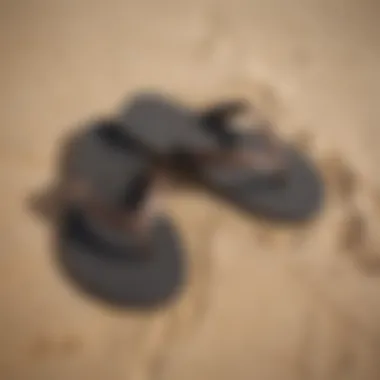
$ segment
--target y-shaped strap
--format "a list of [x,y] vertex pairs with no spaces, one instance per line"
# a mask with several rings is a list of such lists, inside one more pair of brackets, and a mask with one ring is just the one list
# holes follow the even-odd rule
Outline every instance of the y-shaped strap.
[[286,167],[286,161],[284,155],[284,143],[280,142],[279,140],[267,123],[260,123],[256,126],[253,120],[246,120],[255,137],[255,146],[241,144],[241,137],[235,127],[238,122],[233,120],[245,115],[246,113],[249,117],[252,112],[248,104],[242,101],[232,101],[219,104],[203,112],[199,118],[203,129],[209,133],[213,134],[220,144],[221,149],[211,152],[197,152],[197,159],[202,159],[215,163],[220,162],[224,164],[250,166],[254,169],[276,173],[277,172],[283,172]]

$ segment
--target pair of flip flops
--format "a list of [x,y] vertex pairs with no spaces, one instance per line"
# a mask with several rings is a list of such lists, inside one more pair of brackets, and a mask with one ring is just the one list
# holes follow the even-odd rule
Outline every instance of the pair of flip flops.
[[200,112],[185,108],[171,100],[155,95],[138,96],[115,120],[103,120],[83,131],[71,154],[67,169],[65,209],[59,233],[59,245],[62,261],[70,276],[87,291],[109,302],[129,306],[154,306],[170,299],[179,291],[186,277],[184,251],[176,227],[160,206],[165,189],[165,170],[175,170],[202,183],[247,211],[267,218],[288,221],[305,221],[315,216],[321,205],[323,197],[323,187],[318,173],[311,162],[290,145],[281,141],[266,128],[251,128],[248,132],[239,130],[239,118],[247,106],[240,102],[224,103]]

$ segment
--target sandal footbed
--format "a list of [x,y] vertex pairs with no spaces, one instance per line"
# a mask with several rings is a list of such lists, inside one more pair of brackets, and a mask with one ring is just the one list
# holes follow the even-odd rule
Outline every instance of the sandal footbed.
[[[311,161],[302,154],[284,143],[284,148],[288,157],[287,178],[285,184],[277,187],[273,185],[272,176],[248,166],[232,166],[220,164],[214,164],[203,161],[196,166],[196,172],[204,184],[215,190],[249,212],[259,214],[264,217],[288,220],[305,220],[314,216],[321,206],[324,191],[322,181],[317,170]],[[199,121],[188,111],[171,102],[163,97],[153,95],[138,98],[124,115],[124,127],[127,132],[140,139],[156,153],[168,153],[176,147],[187,149],[187,152],[201,152],[207,145],[211,149],[218,146],[217,139],[200,126]],[[262,141],[260,134],[253,132],[236,132],[236,143],[243,148],[259,149]],[[191,118],[192,122],[183,122],[187,118]]]
[[180,148],[193,150],[194,147],[200,150],[214,150],[218,148],[218,144],[214,137],[207,134],[200,128],[200,122],[194,113],[172,100],[156,94],[147,94],[136,97],[129,107],[124,109],[121,116],[121,122],[125,126],[128,135],[140,141],[152,151],[158,154],[166,154],[174,149]]
[[[107,254],[115,248],[110,240],[108,249],[102,245],[101,251],[94,253],[94,246],[88,242],[77,225],[83,222],[76,209],[71,209],[67,214],[61,227],[59,239],[59,256],[61,264],[76,284],[89,293],[100,298],[104,301],[121,306],[136,306],[140,307],[157,305],[169,300],[179,291],[184,278],[183,253],[176,230],[168,218],[158,218],[153,221],[150,238],[152,250],[144,260],[131,260],[127,251],[125,258]],[[130,239],[130,255],[138,256],[140,252],[134,236],[126,235],[124,239]]]
[[70,160],[66,170],[68,177],[78,179],[89,184],[92,189],[96,192],[101,200],[105,205],[114,206],[123,202],[125,189],[131,180],[141,173],[147,171],[149,167],[149,163],[147,158],[140,154],[134,146],[124,138],[122,134],[118,134],[117,130],[108,130],[106,126],[100,125],[84,131],[78,138],[76,143],[70,154]]
[[[248,167],[244,168],[215,165],[205,163],[197,167],[197,173],[205,184],[227,197],[232,201],[248,211],[270,218],[292,220],[305,220],[311,218],[320,209],[324,196],[324,192],[322,180],[314,165],[302,154],[288,145],[285,150],[287,162],[286,174],[282,181],[275,182],[275,178],[263,178],[263,174]],[[241,139],[248,143],[253,141],[256,135],[252,132],[239,135]]]

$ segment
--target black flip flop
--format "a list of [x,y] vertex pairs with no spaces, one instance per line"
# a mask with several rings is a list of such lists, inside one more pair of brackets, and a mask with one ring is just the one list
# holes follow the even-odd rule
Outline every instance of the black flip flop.
[[[321,207],[324,191],[321,178],[313,163],[289,144],[279,141],[266,130],[256,128],[247,132],[241,132],[235,128],[234,117],[246,108],[246,104],[239,102],[230,102],[218,105],[214,108],[197,113],[160,96],[154,94],[137,97],[121,116],[125,134],[139,141],[143,148],[157,155],[171,155],[178,168],[190,174],[247,211],[263,217],[288,221],[303,221],[313,218]],[[244,152],[245,158],[240,154]]]
[[147,208],[156,192],[151,163],[148,159],[136,151],[133,143],[120,136],[118,126],[114,123],[102,122],[94,128],[85,132],[77,144],[67,167],[68,187],[67,206],[63,214],[58,236],[59,259],[66,272],[81,288],[89,293],[117,306],[152,307],[171,299],[177,294],[184,280],[184,266],[183,251],[176,228],[165,214],[153,212]]

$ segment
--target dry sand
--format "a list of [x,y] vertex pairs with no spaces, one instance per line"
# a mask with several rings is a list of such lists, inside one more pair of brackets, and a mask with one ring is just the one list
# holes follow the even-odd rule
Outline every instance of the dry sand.
[[[380,147],[380,76],[379,11],[375,1],[331,0],[196,0],[190,1],[6,0],[0,1],[0,180],[1,208],[0,229],[0,379],[5,380],[231,380],[333,380],[346,379],[371,380],[380,378],[380,239],[376,231],[380,221],[379,167]],[[280,133],[297,142],[313,156],[323,170],[328,188],[326,207],[317,222],[305,227],[277,227],[251,219],[200,190],[180,189],[170,200],[169,210],[180,227],[189,250],[190,278],[177,303],[151,313],[112,310],[81,294],[59,273],[52,257],[49,225],[31,209],[31,199],[52,181],[60,139],[84,120],[112,111],[137,90],[149,88],[164,90],[194,105],[236,95],[248,98],[277,125]]]

